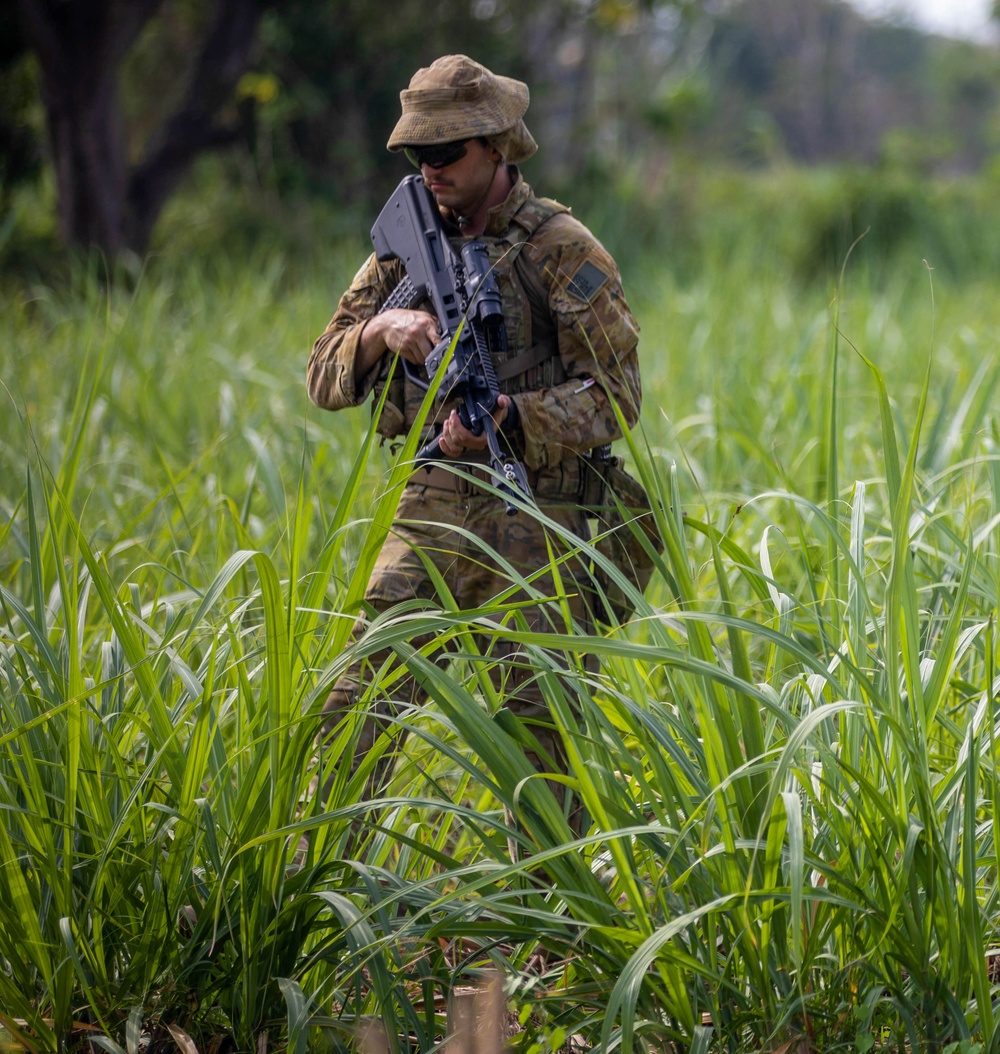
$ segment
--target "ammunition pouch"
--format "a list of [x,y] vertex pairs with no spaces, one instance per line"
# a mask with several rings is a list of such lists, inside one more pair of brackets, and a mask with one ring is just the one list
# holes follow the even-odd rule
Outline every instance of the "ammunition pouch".
[[[641,593],[645,591],[654,570],[654,559],[643,543],[644,537],[655,554],[662,553],[664,546],[657,527],[650,499],[643,485],[624,470],[622,458],[610,456],[609,447],[603,447],[580,459],[583,469],[579,503],[595,521],[597,538],[594,548],[604,557]],[[593,608],[596,617],[611,624],[626,622],[636,610],[634,601],[604,567],[594,562],[590,569],[593,580]]]

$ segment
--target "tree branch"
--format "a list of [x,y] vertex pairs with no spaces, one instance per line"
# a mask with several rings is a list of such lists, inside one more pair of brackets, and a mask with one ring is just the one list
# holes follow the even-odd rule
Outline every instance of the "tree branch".
[[216,114],[229,100],[249,60],[264,0],[215,0],[210,23],[200,51],[192,67],[186,90],[177,110],[167,119],[152,139],[145,157],[132,173],[129,188],[129,199],[135,228],[131,242],[140,245],[144,243],[163,204],[181,179],[198,153],[233,141],[238,132],[217,123]]
[[117,68],[148,22],[163,4],[163,0],[110,0],[110,21],[116,28],[113,44],[115,49],[109,58]]
[[63,67],[76,68],[83,64],[96,68],[117,70],[120,63],[146,24],[162,4],[164,0],[71,0],[65,3],[58,0],[17,0],[23,31],[43,70],[49,71]]

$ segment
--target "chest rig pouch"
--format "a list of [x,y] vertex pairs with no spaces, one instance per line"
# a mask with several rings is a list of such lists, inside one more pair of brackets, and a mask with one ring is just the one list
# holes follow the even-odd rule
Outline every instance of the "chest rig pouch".
[[549,309],[549,290],[535,266],[521,253],[536,231],[551,217],[570,210],[552,199],[531,199],[514,215],[504,238],[483,238],[502,293],[509,350],[503,360],[495,363],[497,378],[501,388],[506,394],[550,388],[565,382],[566,376],[559,354],[557,329]]
[[[558,333],[548,308],[548,290],[536,268],[522,254],[523,246],[546,220],[569,209],[552,199],[531,199],[516,213],[504,237],[479,236],[476,240],[485,245],[500,290],[509,351],[494,362],[499,388],[505,395],[548,388],[564,382],[566,377],[558,352]],[[386,355],[376,382],[374,401],[376,405],[387,382],[390,386],[385,405],[375,428],[385,438],[393,438],[406,433],[413,424],[425,393],[398,368],[391,372],[392,360]],[[397,282],[405,273],[398,261],[390,261],[388,275]],[[435,408],[428,426],[444,417],[451,404]]]

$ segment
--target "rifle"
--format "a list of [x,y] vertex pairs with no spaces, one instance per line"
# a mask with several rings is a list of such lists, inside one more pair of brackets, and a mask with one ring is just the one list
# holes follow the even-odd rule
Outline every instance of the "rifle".
[[[380,312],[429,299],[434,309],[442,339],[423,363],[429,377],[437,372],[453,340],[457,344],[438,390],[441,397],[454,394],[462,398],[457,411],[464,426],[475,435],[486,434],[491,469],[497,477],[508,515],[518,511],[511,499],[518,494],[529,501],[533,500],[524,466],[511,451],[502,449],[492,415],[498,404],[499,389],[492,356],[506,351],[506,332],[500,295],[484,244],[476,241],[466,242],[457,254],[446,237],[436,203],[419,175],[405,176],[381,211],[370,233],[378,260],[400,259],[407,273],[382,306]],[[417,453],[416,464],[430,470],[430,461],[442,459],[438,433]],[[405,358],[402,365],[409,378],[426,391],[430,385]]]

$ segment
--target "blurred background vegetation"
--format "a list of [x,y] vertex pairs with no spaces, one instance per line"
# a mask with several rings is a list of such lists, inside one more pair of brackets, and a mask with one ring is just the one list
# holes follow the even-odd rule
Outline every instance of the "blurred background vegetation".
[[400,174],[400,161],[383,149],[398,112],[398,94],[415,68],[448,51],[463,51],[532,85],[529,123],[542,147],[525,172],[536,187],[569,201],[628,262],[662,249],[680,272],[696,264],[708,245],[720,250],[762,216],[778,250],[807,278],[837,267],[850,243],[867,229],[872,253],[918,244],[939,268],[979,271],[1000,261],[984,226],[1000,190],[1000,63],[996,46],[929,35],[901,22],[871,21],[840,0],[453,0],[395,4],[389,17],[375,17],[367,0],[147,0],[126,4],[113,0],[17,0],[0,18],[0,268],[37,274],[65,258],[62,248],[95,246],[113,254],[236,252],[266,236],[273,245],[299,253],[319,250],[344,233],[361,238]]

